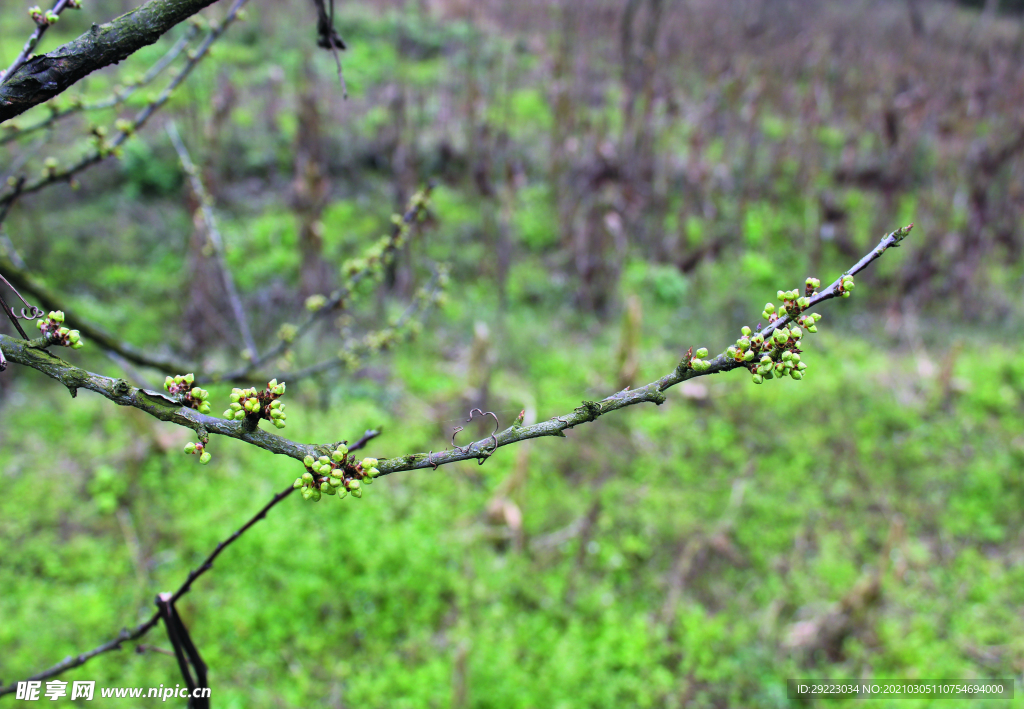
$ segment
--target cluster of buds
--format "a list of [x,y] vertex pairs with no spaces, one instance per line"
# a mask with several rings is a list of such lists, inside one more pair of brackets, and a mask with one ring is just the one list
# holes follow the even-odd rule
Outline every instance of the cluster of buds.
[[29,16],[30,16],[37,26],[45,27],[56,23],[59,19],[58,14],[51,10],[44,11],[38,6],[34,6],[28,9]]
[[286,386],[284,382],[279,383],[274,379],[268,383],[266,390],[260,391],[254,388],[245,389],[233,388],[230,397],[231,403],[228,409],[224,412],[224,418],[240,421],[250,417],[257,419],[267,419],[278,429],[285,428],[287,416],[284,412],[285,404],[278,399],[285,393]]
[[819,294],[816,289],[820,286],[820,279],[810,277],[805,280],[805,291],[803,295],[796,289],[789,291],[777,291],[777,297],[782,303],[777,310],[773,303],[767,303],[762,313],[762,318],[771,322],[789,315],[794,316],[809,307],[811,298]]
[[695,353],[689,364],[694,371],[701,372],[708,370],[712,364],[705,359],[709,353],[707,348],[699,348]]
[[197,410],[202,414],[210,414],[209,394],[207,390],[197,387],[193,387],[194,377],[193,372],[185,375],[167,376],[163,387],[183,405]]
[[41,330],[42,334],[50,343],[70,347],[74,349],[81,349],[84,345],[78,330],[71,330],[63,325],[65,318],[64,312],[58,310],[49,312],[47,318],[35,321],[37,328]]
[[183,450],[185,454],[190,454],[199,455],[200,464],[208,464],[212,458],[212,454],[205,449],[205,445],[201,442],[197,443],[193,442],[189,442],[185,445]]
[[[780,378],[787,375],[796,380],[802,379],[807,366],[801,359],[799,344],[803,334],[801,328],[795,326],[778,328],[774,331],[764,347],[756,364],[751,365],[751,369],[754,383],[761,384],[766,379]],[[752,361],[753,357],[744,361]]]
[[317,459],[308,454],[303,460],[307,471],[293,482],[293,487],[300,490],[305,500],[319,501],[323,495],[336,495],[341,499],[351,493],[355,497],[362,497],[364,484],[371,484],[375,476],[380,475],[376,466],[378,462],[376,458],[365,458],[358,462],[349,457],[347,445],[343,441],[330,456],[321,456]]

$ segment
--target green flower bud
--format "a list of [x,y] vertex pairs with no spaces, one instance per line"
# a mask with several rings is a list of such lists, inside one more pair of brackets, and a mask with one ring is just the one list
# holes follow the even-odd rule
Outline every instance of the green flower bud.
[[791,358],[793,362],[800,362],[801,356],[799,353],[793,352]]
[[790,376],[794,379],[799,381],[804,377],[803,372],[799,370],[794,369],[794,370],[790,372]]
[[334,478],[333,474],[329,481],[330,485],[334,487],[341,487],[344,483],[343,479],[339,476]]
[[276,378],[271,380],[268,384],[268,389],[272,389],[277,386],[277,382]]
[[37,330],[38,329],[42,329],[44,325],[45,321],[41,319],[36,321]]
[[767,311],[763,311],[761,315],[763,319],[767,320],[771,320],[771,316]]
[[855,289],[855,283],[851,280],[849,281],[844,281],[842,285],[845,291],[851,291]]
[[806,329],[809,333],[813,333],[812,334],[817,332],[817,328],[816,325],[807,325]]
[[63,323],[65,320],[65,315],[62,311],[58,310],[50,313],[51,318],[58,323]]
[[796,366],[796,370],[802,371],[806,369],[807,368],[807,364],[803,362],[798,362]]
[[820,320],[822,316],[820,314],[816,313],[812,313],[811,316],[814,319],[815,323],[819,321],[821,321]]
[[270,414],[272,420],[280,419],[281,417],[286,416],[278,409],[271,409]]
[[757,373],[753,374],[752,379],[753,383],[758,384],[762,384],[764,380],[764,377],[760,374]]
[[770,380],[774,378],[774,369],[770,368],[762,374],[765,380]]
[[275,395],[280,396],[285,393],[285,387],[284,382],[276,387],[273,388],[272,391]]
[[303,487],[301,493],[304,499],[309,500],[312,498],[312,494],[313,490],[309,487]]
[[352,496],[353,494],[353,497],[360,498],[362,497],[362,489],[357,488],[352,490],[351,491]]
[[848,298],[851,296],[851,292],[848,290],[844,290],[840,295],[844,298]]
[[703,360],[697,358],[693,358],[690,362],[691,368],[695,371],[702,371]]
[[781,356],[781,360],[783,361],[787,361],[791,359],[793,354],[791,351],[787,350],[782,352]]
[[344,488],[338,488],[337,491],[338,498],[341,499],[345,498],[348,494],[348,491]]
[[314,501],[319,501],[321,498],[322,493],[321,493],[319,488],[315,487],[309,488],[311,491],[311,499]]
[[777,299],[781,300],[785,300],[788,296],[788,292],[785,292],[781,290],[780,290],[778,291],[777,292]]
[[752,361],[756,356],[753,350],[749,350],[744,353],[743,357],[743,361],[748,362]]
[[307,471],[301,476],[303,481],[307,483],[311,483],[314,479],[312,474],[308,471]]
[[200,457],[200,463],[205,465],[205,464],[209,463],[212,458],[212,456],[208,451],[204,451]]
[[191,385],[194,381],[194,373],[189,373],[185,375],[184,376],[184,380],[187,384]]
[[190,442],[186,443],[184,447],[184,453],[189,454],[195,454],[196,445],[195,443],[190,441]]
[[231,392],[230,398],[230,402],[237,403],[241,398],[241,392],[236,389]]
[[318,461],[323,464],[329,464],[331,459],[327,456],[318,456]]
[[790,336],[795,340],[799,340],[802,336],[803,333],[799,327],[791,327],[790,330]]
[[327,492],[327,490],[331,489],[331,485],[327,482],[325,481],[321,483],[319,488],[321,492]]
[[780,306],[777,313],[779,317],[784,317],[789,314],[788,313],[788,309],[784,306]]
[[307,467],[311,467],[315,461],[315,459],[310,455],[306,455],[303,460],[305,466]]
[[355,479],[350,479],[346,481],[346,486],[350,491],[354,491],[360,489],[360,482]]
[[754,335],[751,339],[751,343],[753,347],[758,348],[764,343],[764,337],[759,333]]
[[80,341],[71,345],[71,349],[76,349],[74,350],[80,349],[84,347],[84,342]]
[[198,408],[199,413],[206,415],[210,413],[211,407],[207,401],[203,401]]
[[273,419],[272,422],[275,427],[279,429],[283,429],[286,425],[285,421],[284,421],[280,419]]
[[375,468],[370,468],[368,471],[364,471],[364,477],[363,481],[367,484],[373,484],[373,478],[379,475],[379,470]]
[[707,357],[709,353],[707,348],[702,347],[697,350],[695,354],[696,357],[702,359]]
[[734,358],[739,350],[734,346],[730,346],[726,351],[726,356],[730,358]]
[[337,488],[329,484],[325,483],[327,489],[324,489],[322,485],[322,490],[323,494],[330,495],[335,495],[337,492]]
[[270,403],[270,408],[273,409],[277,409],[282,408],[283,404],[279,400],[275,400]]
[[303,487],[303,481],[301,477],[299,477],[294,481],[293,485],[293,489],[297,489]]
[[745,352],[749,349],[751,343],[749,338],[745,336],[736,341],[736,345],[740,351]]
[[245,412],[240,410],[241,411],[236,411],[234,414],[234,419],[238,421],[244,420],[245,416]]
[[190,394],[192,398],[197,399],[201,399],[201,395],[202,391],[200,388],[196,387],[191,389]]
[[750,336],[752,331],[751,331],[750,327],[746,326],[741,327],[741,332],[743,336]]
[[789,336],[788,332],[785,328],[781,328],[774,331],[773,336],[774,341],[780,344],[784,343],[788,340]]
[[60,327],[58,330],[58,334],[62,337],[66,336],[70,331],[67,327]]
[[225,419],[233,420],[235,412],[230,409],[223,411],[223,415]]
[[346,456],[346,452],[339,448],[333,452],[331,457],[333,461],[339,463],[345,460]]
[[68,334],[68,340],[72,345],[80,341],[80,332],[77,330],[70,330]]
[[361,461],[361,465],[364,470],[376,467],[378,464],[378,460],[375,458],[371,458],[367,457],[369,458],[365,458]]
[[764,309],[765,312],[770,314],[775,312],[775,308],[774,304],[770,303],[767,303]]

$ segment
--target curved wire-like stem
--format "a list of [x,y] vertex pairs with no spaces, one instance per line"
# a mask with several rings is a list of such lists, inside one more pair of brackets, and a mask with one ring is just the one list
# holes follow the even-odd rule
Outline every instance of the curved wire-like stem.
[[[119,649],[123,643],[139,639],[157,625],[160,619],[160,613],[156,612],[146,621],[130,629],[124,628],[112,639],[86,652],[66,658],[62,661],[22,681],[41,681],[59,675],[68,670],[83,665],[92,658],[110,651]],[[207,556],[199,566],[191,571],[183,582],[167,601],[172,604],[186,594],[191,588],[193,583],[212,568],[215,560],[223,551],[267,515],[269,511],[296,490],[290,486],[278,493],[244,524],[227,538],[219,543]],[[351,452],[363,448],[368,441],[380,435],[380,430],[367,430],[360,439],[348,447]],[[7,686],[0,687],[0,696],[16,692],[18,682],[13,682]]]

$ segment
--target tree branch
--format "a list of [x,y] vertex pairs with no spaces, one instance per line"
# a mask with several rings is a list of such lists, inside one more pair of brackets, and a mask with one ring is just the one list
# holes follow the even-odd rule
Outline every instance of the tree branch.
[[[113,380],[75,367],[44,350],[45,339],[26,341],[0,335],[0,351],[14,361],[39,370],[64,384],[75,395],[77,388],[90,389],[122,405],[134,406],[158,418],[190,428],[234,437],[270,451],[301,460],[306,455],[328,454],[336,444],[318,446],[295,443],[237,422],[214,419],[178,405],[160,394],[132,387],[121,379]],[[570,414],[529,426],[516,424],[501,432],[459,448],[439,453],[416,454],[377,461],[381,476],[402,471],[438,466],[462,460],[475,459],[482,463],[500,447],[533,438],[564,435],[566,429],[595,420],[606,413],[644,402],[660,404],[667,400],[664,391],[682,381],[747,366],[723,353],[708,361],[709,367],[698,371],[691,367],[689,355],[671,373],[639,389],[626,389],[600,401],[585,401]],[[83,664],[93,657],[119,647],[124,642],[139,638],[155,626],[159,619],[158,613],[145,622],[88,652],[72,657],[28,679],[34,681],[46,679]],[[218,555],[297,488],[290,486],[280,492],[243,526],[215,548],[198,568],[192,571],[171,598],[172,603],[189,591],[194,581],[211,568]],[[844,274],[852,276],[863,270],[889,248],[898,246],[912,228],[912,224],[889,234],[873,249]],[[805,309],[842,295],[841,277],[812,298]],[[787,315],[773,321],[759,331],[766,339],[777,329],[792,321],[793,315]],[[360,449],[380,431],[367,431],[348,451]],[[0,696],[16,691],[17,681],[0,689]]]
[[0,87],[0,123],[54,97],[95,70],[120,62],[141,48],[154,43],[172,27],[210,5],[217,0],[152,0],[145,5],[102,25],[93,24],[90,30],[76,39],[47,54],[37,56],[25,62],[7,77]]

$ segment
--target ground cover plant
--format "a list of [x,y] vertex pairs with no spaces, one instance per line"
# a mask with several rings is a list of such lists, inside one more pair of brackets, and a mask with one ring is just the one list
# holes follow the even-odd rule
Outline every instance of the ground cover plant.
[[[0,124],[7,166],[0,272],[40,311],[4,336],[2,545],[2,691],[66,656],[45,678],[95,678],[105,685],[185,684],[166,626],[181,622],[201,653],[215,704],[422,706],[790,706],[785,677],[1012,677],[1020,674],[1020,443],[1015,424],[1024,387],[1012,326],[1018,317],[1021,128],[1013,119],[1017,20],[935,5],[915,40],[905,7],[783,5],[775,15],[758,3],[427,4],[337,7],[343,85],[311,4],[307,23],[283,21],[295,7],[234,2],[179,26],[117,67],[90,74],[46,103]],[[0,51],[14,57],[35,27],[47,53],[130,7],[103,1],[3,24]],[[876,43],[843,41],[836,29],[853,27]],[[179,591],[154,612],[156,591]]]

